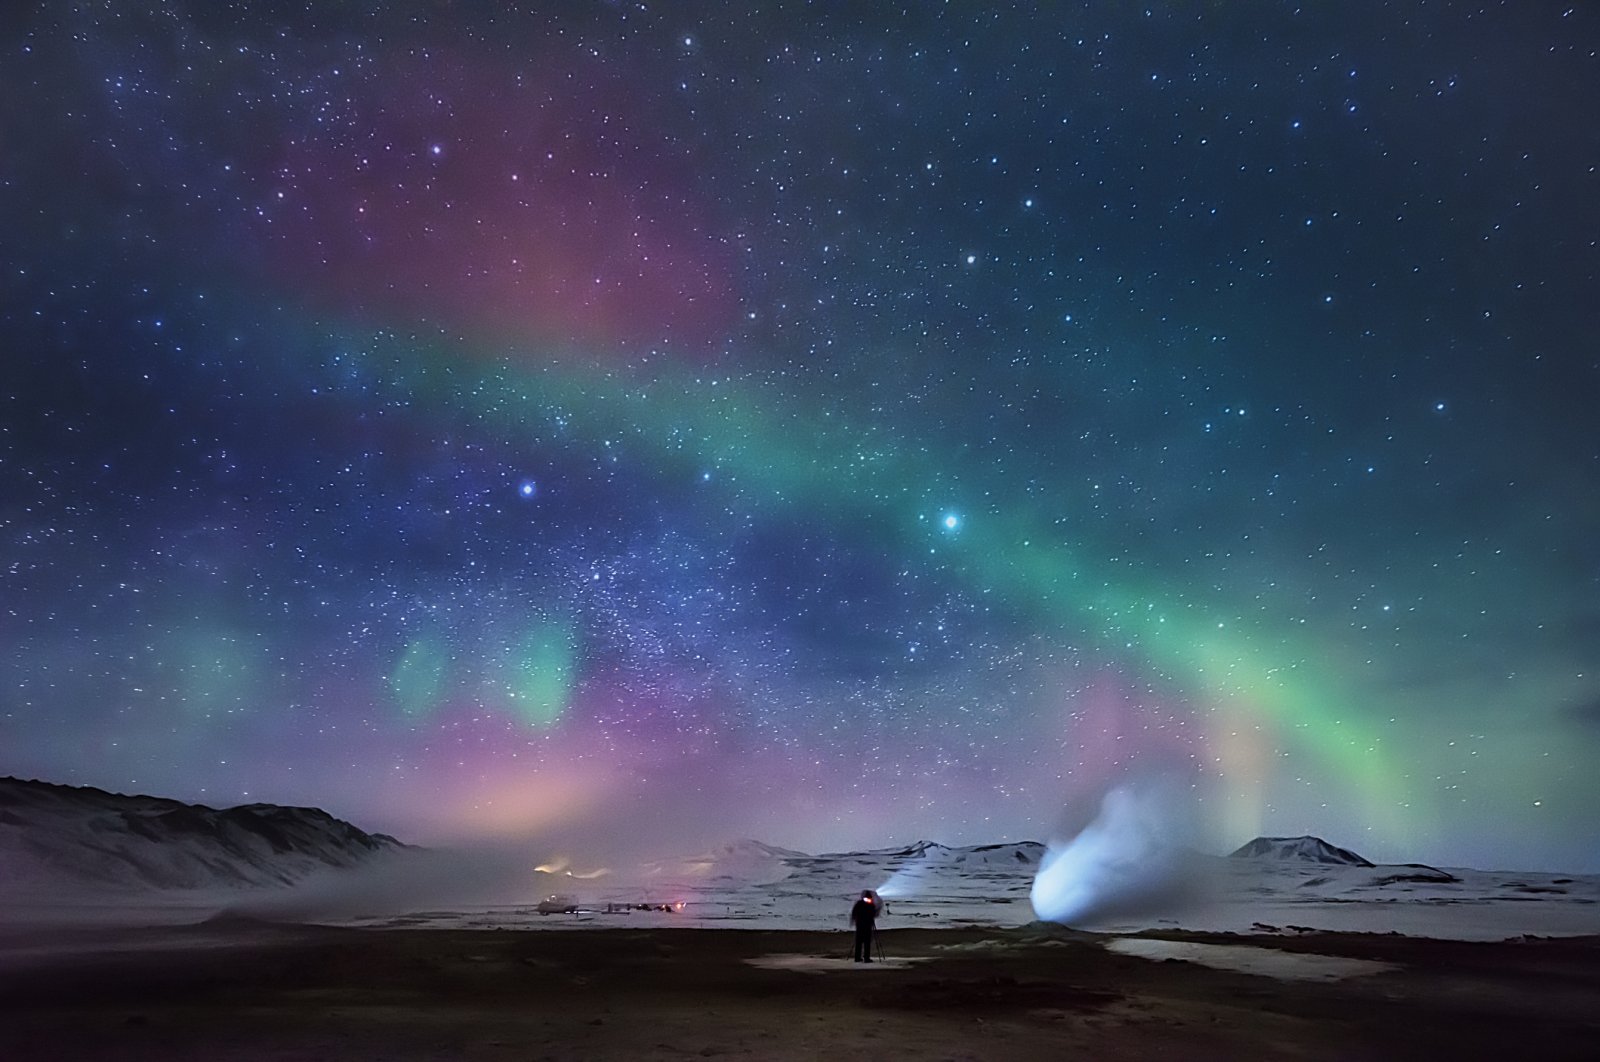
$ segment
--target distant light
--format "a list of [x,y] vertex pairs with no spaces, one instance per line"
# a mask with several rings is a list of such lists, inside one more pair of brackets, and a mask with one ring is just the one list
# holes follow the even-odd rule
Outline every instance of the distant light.
[[965,257],[966,264],[971,265],[975,264],[977,260],[977,256],[974,254],[970,254]]
[[435,144],[430,147],[430,153],[434,156],[441,156],[443,150],[442,146],[438,144]]
[[944,527],[948,530],[954,530],[958,528],[960,524],[960,518],[954,513],[944,515],[942,522]]
[[517,490],[520,497],[527,499],[531,499],[537,496],[538,492],[538,487],[536,481],[529,479],[525,479],[519,483]]

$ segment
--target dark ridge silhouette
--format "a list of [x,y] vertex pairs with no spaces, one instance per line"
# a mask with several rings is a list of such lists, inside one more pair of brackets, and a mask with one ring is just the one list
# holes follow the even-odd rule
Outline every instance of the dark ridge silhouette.
[[93,787],[77,787],[8,777],[0,779],[0,887],[47,889],[58,884],[112,891],[293,884],[322,869],[353,867],[383,853],[407,847],[385,834],[370,834],[321,810],[256,803],[222,810],[160,797],[115,794]]

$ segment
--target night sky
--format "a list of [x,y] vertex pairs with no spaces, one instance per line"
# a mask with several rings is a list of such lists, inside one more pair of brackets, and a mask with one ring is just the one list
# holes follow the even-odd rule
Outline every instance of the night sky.
[[809,851],[906,842],[1047,839],[1119,780],[1174,779],[1230,848],[1259,833],[1316,833],[1377,860],[1600,871],[1600,15],[1589,4],[1517,2],[788,3],[298,4],[81,2],[8,6],[0,32],[0,773],[201,801],[309,804],[412,841],[511,836],[672,849],[747,835]]

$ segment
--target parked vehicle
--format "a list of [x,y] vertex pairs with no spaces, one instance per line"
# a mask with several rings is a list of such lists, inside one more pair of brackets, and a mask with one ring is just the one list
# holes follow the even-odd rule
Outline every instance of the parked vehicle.
[[560,913],[577,913],[578,905],[574,897],[556,894],[548,897],[537,905],[538,914],[545,915]]

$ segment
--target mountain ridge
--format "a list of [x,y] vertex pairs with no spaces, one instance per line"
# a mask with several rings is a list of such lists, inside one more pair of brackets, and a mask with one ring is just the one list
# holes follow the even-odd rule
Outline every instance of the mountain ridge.
[[320,809],[258,803],[219,809],[162,797],[120,794],[90,786],[74,786],[0,776],[0,890],[44,890],[66,887],[108,892],[289,886],[323,869],[354,867],[380,855],[408,847],[389,835],[367,832]]
[[1302,835],[1297,837],[1275,837],[1259,836],[1232,852],[1228,858],[1237,859],[1270,859],[1372,868],[1377,865],[1353,851],[1333,845],[1321,838],[1309,835]]

